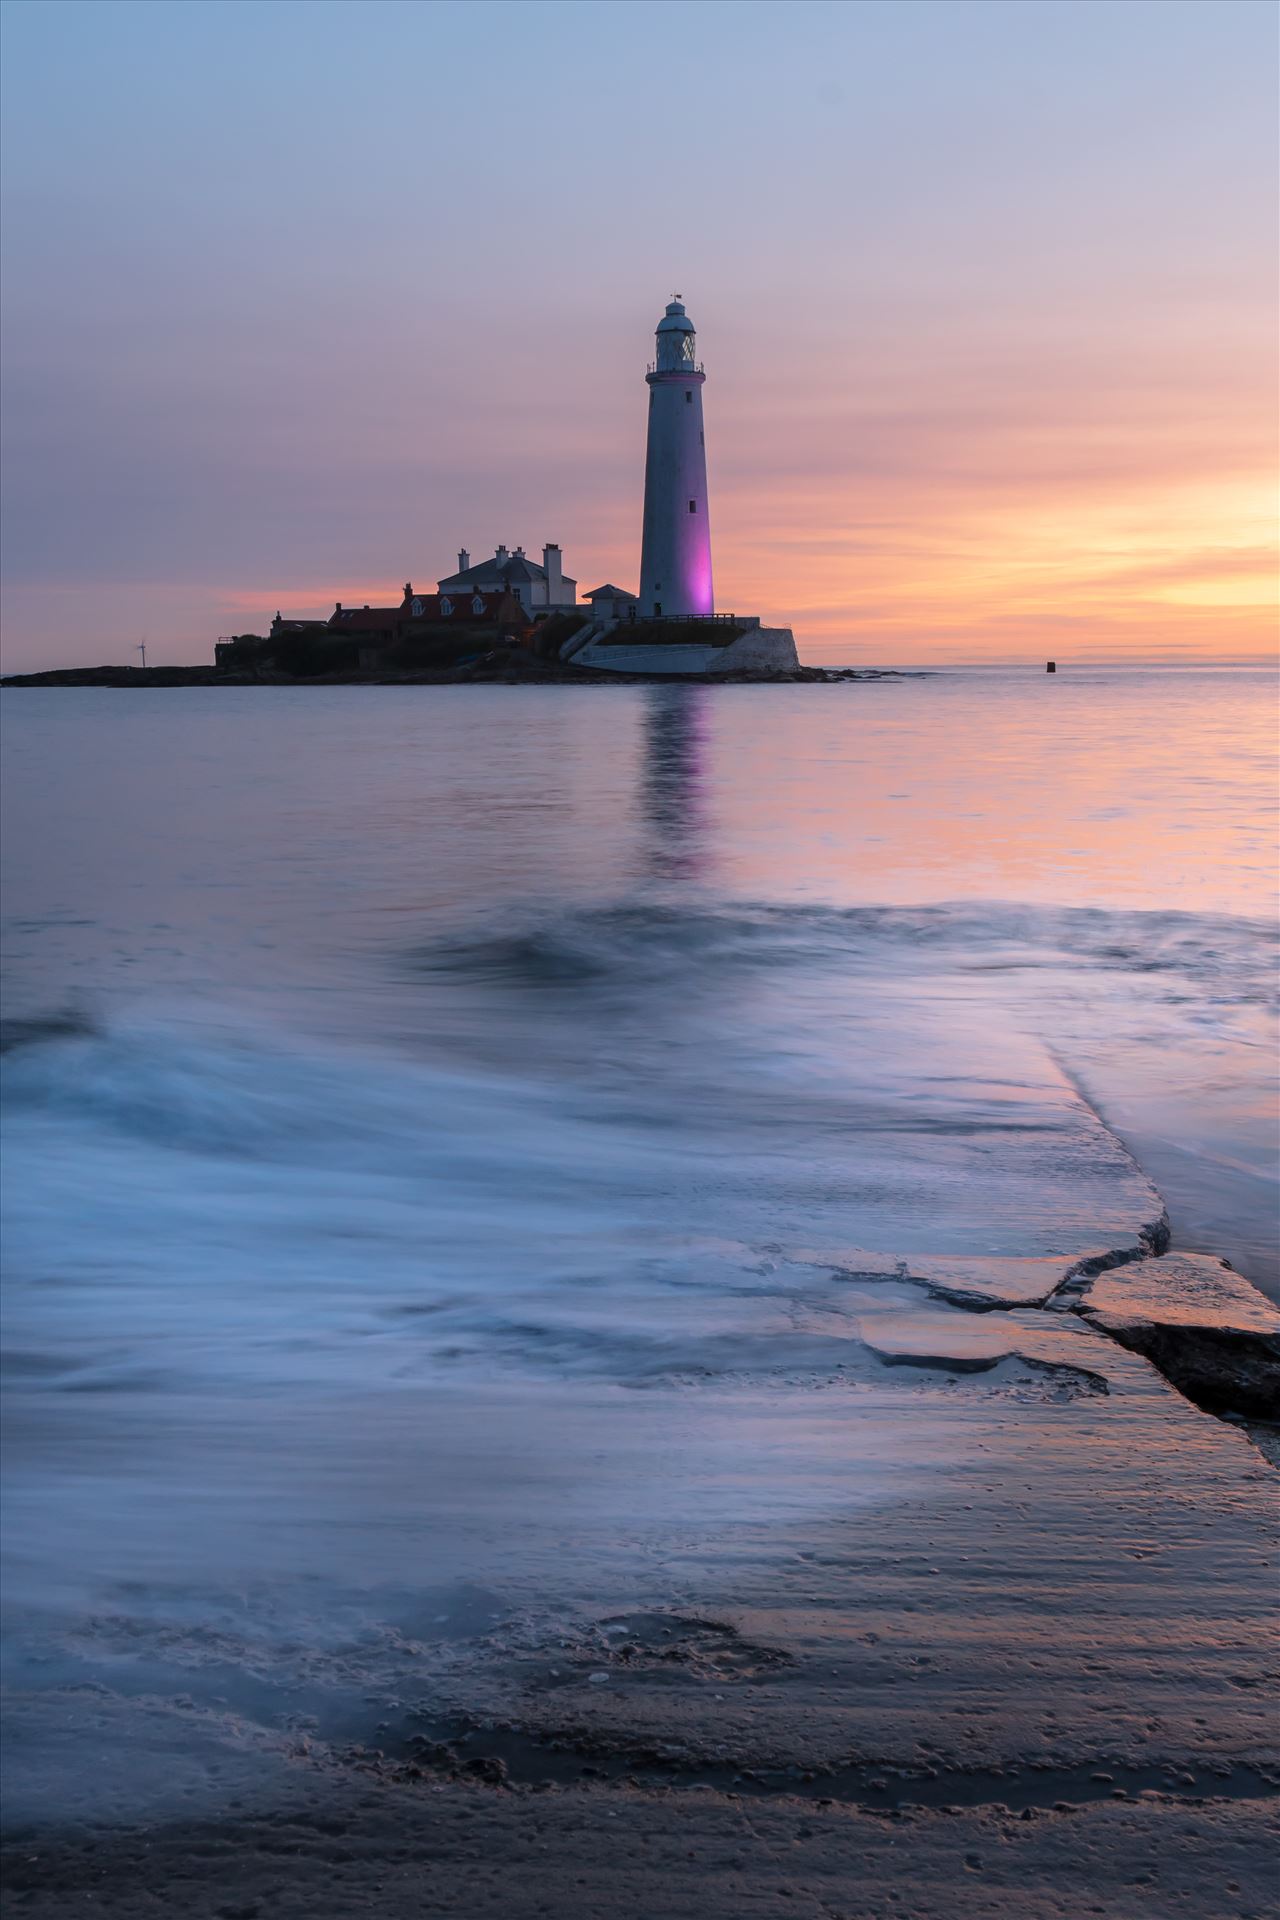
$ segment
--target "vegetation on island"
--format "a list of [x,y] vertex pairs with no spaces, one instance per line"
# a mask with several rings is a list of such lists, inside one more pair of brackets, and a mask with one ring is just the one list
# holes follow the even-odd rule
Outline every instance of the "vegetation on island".
[[532,643],[534,652],[540,657],[553,659],[558,657],[562,647],[586,625],[589,617],[586,613],[565,612],[550,615],[535,626]]
[[659,646],[694,645],[724,647],[740,637],[746,629],[731,622],[705,619],[690,619],[685,621],[673,620],[623,622],[598,643],[605,646]]

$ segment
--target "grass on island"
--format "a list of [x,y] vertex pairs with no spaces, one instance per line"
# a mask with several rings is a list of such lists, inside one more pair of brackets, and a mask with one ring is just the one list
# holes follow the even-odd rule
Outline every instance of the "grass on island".
[[692,645],[723,647],[740,637],[745,629],[732,623],[700,619],[692,619],[685,621],[624,621],[598,643],[605,646],[659,646]]
[[555,660],[559,658],[564,647],[588,622],[590,614],[562,612],[550,615],[536,623],[531,642],[533,656],[543,660]]

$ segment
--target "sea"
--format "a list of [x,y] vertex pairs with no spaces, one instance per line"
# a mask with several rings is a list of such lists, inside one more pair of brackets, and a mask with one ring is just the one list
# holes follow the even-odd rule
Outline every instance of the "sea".
[[6,1663],[11,1682],[172,1691],[174,1674],[242,1704],[284,1686],[364,1694],[412,1602],[420,1636],[472,1632],[518,1585],[601,1564],[600,1515],[626,1513],[633,1558],[661,1556],[676,1485],[685,1531],[771,1514],[770,1423],[727,1412],[692,1468],[647,1387],[729,1365],[734,1307],[780,1257],[850,1240],[902,1254],[938,1246],[937,1182],[944,1177],[953,1253],[1056,1252],[1034,1190],[986,1144],[979,1206],[964,1142],[999,1109],[1015,1131],[1028,1061],[1048,1062],[1159,1189],[1176,1247],[1219,1254],[1277,1298],[1275,677],[1261,669],[1064,666],[1058,671],[975,668],[822,684],[6,690],[3,699]]

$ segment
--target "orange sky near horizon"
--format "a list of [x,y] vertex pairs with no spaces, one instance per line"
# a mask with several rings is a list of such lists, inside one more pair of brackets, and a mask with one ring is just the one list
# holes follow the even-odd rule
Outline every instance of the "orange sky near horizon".
[[[1077,660],[1263,660],[1275,656],[1280,585],[1274,411],[1258,404],[1267,369],[1223,365],[1213,348],[1183,378],[1128,386],[1080,375],[1070,389],[1017,390],[948,369],[906,370],[895,391],[878,366],[851,368],[843,391],[822,375],[762,394],[747,364],[718,381],[712,345],[706,401],[717,606],[792,626],[806,661],[886,664]],[[305,618],[325,615],[335,604],[394,603],[407,574],[420,586],[453,569],[455,545],[463,539],[482,557],[474,511],[431,538],[363,526],[355,503],[352,543],[367,564],[294,577],[250,577],[238,582],[45,582],[7,590],[8,671],[37,663],[25,641],[40,628],[39,664],[61,655],[56,636],[82,632],[110,600],[120,660],[146,635],[153,659],[208,660],[216,631],[261,630],[277,607]],[[609,578],[633,586],[637,572],[643,419],[635,378],[613,400],[608,457],[598,462],[568,427],[553,513],[519,504],[537,496],[541,413],[507,436],[506,505],[487,545],[559,537],[582,592]],[[436,462],[475,463],[464,409],[458,429],[435,443]],[[415,434],[381,452],[411,476]],[[875,405],[860,401],[861,382],[876,386]],[[812,388],[821,385],[833,398],[820,410]],[[386,569],[367,565],[385,543]]]
[[[807,377],[760,387],[745,343],[719,379],[712,341],[707,400],[717,605],[793,626],[803,658],[815,663],[926,664],[1063,660],[1265,660],[1275,656],[1280,589],[1274,408],[1257,404],[1271,383],[1265,357],[1238,339],[1129,382],[1108,365],[1076,366],[1072,383],[989,377],[972,367],[902,365],[892,381],[883,365],[846,365],[842,389],[835,369],[808,358]],[[407,574],[420,586],[451,570],[456,540],[482,554],[472,511],[432,539],[387,529],[388,566],[222,584],[45,584],[33,592],[46,621],[80,631],[108,591],[131,633],[148,636],[152,659],[208,660],[214,631],[261,630],[276,608],[313,618],[345,605],[394,603]],[[604,459],[584,422],[558,417],[562,454],[553,513],[521,506],[536,495],[547,417],[535,407],[506,434],[508,500],[488,545],[559,536],[581,592],[609,578],[631,586],[637,572],[643,421],[641,384],[602,368]],[[438,464],[484,472],[485,405],[477,454],[465,408],[432,450]],[[379,458],[412,476],[417,435],[402,421],[379,447]],[[353,542],[368,554],[380,536],[353,525]],[[19,595],[10,612],[19,639],[26,624]]]
[[[1094,660],[1265,660],[1276,655],[1280,596],[1275,409],[1257,405],[1269,383],[1265,362],[1227,367],[1213,346],[1195,368],[1126,386],[1108,368],[1092,383],[1081,368],[1071,389],[1011,390],[938,368],[930,390],[914,368],[899,382],[912,404],[897,403],[879,368],[867,369],[879,390],[875,408],[858,405],[856,375],[821,413],[809,391],[769,389],[766,404],[748,369],[717,394],[713,367],[707,391],[717,605],[793,626],[804,659],[894,664],[1034,661],[1051,656]],[[636,458],[629,498],[597,497],[585,515],[587,537],[563,541],[582,592],[608,578],[633,585],[638,555],[641,405],[632,394],[631,442]],[[260,622],[277,602],[305,616],[325,614],[334,604],[384,604],[399,597],[400,578],[332,576],[285,587],[249,584],[219,598],[225,612]],[[452,569],[448,548],[426,557],[417,585]],[[627,483],[616,457],[606,469],[620,488]]]
[[[456,552],[557,540],[579,588],[638,585],[647,360],[665,299],[682,288],[703,360],[716,606],[793,627],[803,660],[892,665],[1070,660],[1266,660],[1276,653],[1280,600],[1275,15],[1244,0],[881,1],[578,6],[554,0],[225,6],[13,1],[4,9],[6,116],[3,664],[9,672],[131,658],[209,661],[218,632],[261,631],[276,610],[314,618],[344,604],[384,604],[453,570]],[[334,143],[310,104],[384,87],[388,71],[459,70],[482,2],[532,93],[573,100],[570,118],[503,117],[478,149],[466,89],[447,92],[424,117],[386,116],[377,141]],[[685,57],[654,77],[654,24],[678,15]]]

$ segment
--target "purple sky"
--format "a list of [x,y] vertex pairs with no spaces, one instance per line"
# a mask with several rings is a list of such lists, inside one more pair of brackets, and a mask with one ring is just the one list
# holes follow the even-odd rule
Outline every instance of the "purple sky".
[[719,605],[792,621],[806,658],[886,661],[1043,657],[1044,652],[1236,657],[1268,646],[1274,617],[1275,13],[1265,4],[1094,3],[736,4],[407,3],[10,0],[4,8],[4,607],[7,668],[125,659],[145,634],[152,659],[209,659],[215,634],[390,595],[450,569],[456,549],[559,540],[579,585],[637,584],[646,364],[664,301],[679,288],[700,331]]

